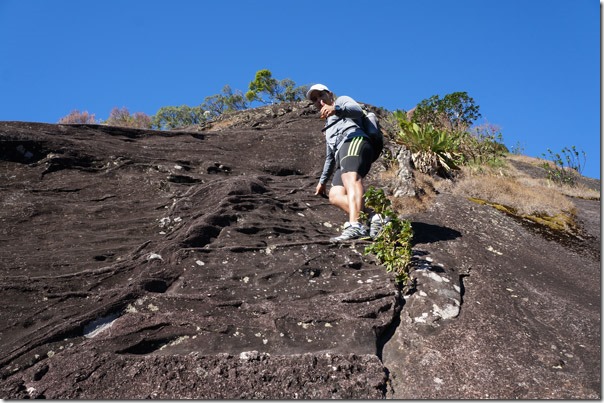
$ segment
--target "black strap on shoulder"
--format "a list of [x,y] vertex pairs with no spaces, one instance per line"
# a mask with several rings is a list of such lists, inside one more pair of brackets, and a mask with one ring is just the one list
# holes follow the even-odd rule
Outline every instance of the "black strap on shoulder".
[[341,117],[331,123],[325,126],[321,131],[323,132],[330,128],[343,119],[345,118]]
[[[321,131],[324,132],[328,129],[333,126],[337,123],[344,119],[348,119],[344,117],[340,117],[333,122],[325,126]],[[352,128],[357,127],[357,128],[360,127],[354,120],[350,118],[351,122],[352,120],[353,125],[346,128],[341,132],[345,132]]]

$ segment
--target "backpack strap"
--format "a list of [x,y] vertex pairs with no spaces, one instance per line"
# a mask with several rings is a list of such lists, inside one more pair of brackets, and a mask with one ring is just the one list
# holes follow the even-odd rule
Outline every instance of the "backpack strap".
[[341,117],[331,123],[325,126],[321,131],[323,132],[330,128],[343,119],[345,118]]
[[[347,118],[343,117],[339,117],[339,118],[324,127],[321,131],[324,132],[328,129],[336,124],[340,121]],[[362,128],[362,127],[355,122],[354,119],[350,118],[350,119],[356,127],[363,129]],[[364,117],[367,117],[367,111],[365,108],[361,108],[361,109],[363,113]],[[355,126],[351,126],[347,128],[342,131],[344,132]]]
[[343,117],[339,117],[339,118],[324,127],[321,131],[324,132],[342,120],[346,119],[350,119],[351,120],[353,125],[348,127],[341,131],[344,133],[350,129],[354,127],[361,128],[362,130],[362,127],[353,120],[355,119]]

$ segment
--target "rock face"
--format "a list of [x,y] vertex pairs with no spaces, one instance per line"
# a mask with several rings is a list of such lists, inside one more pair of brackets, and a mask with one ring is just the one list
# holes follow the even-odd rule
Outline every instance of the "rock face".
[[[430,212],[414,218],[414,228],[430,228],[431,235],[419,240],[414,249],[417,255],[415,275],[418,289],[403,309],[400,323],[393,337],[384,349],[383,362],[390,370],[394,397],[407,399],[482,398],[507,399],[568,399],[600,397],[600,290],[599,245],[581,241],[582,245],[564,246],[557,241],[543,238],[513,219],[491,209],[442,194]],[[599,215],[599,203],[586,205],[585,209]],[[456,298],[454,289],[462,289],[462,300]]]
[[[0,398],[100,399],[179,398],[214,399],[253,398],[275,399],[478,398],[600,398],[600,368],[599,201],[582,201],[585,235],[565,243],[549,239],[498,211],[442,193],[428,212],[409,217],[415,231],[413,274],[415,288],[405,295],[372,256],[363,254],[363,242],[335,246],[328,241],[347,217],[324,199],[313,195],[324,157],[321,120],[311,107],[301,102],[242,112],[198,131],[159,132],[90,125],[55,125],[0,121],[0,289]],[[378,161],[367,183],[380,186]]]

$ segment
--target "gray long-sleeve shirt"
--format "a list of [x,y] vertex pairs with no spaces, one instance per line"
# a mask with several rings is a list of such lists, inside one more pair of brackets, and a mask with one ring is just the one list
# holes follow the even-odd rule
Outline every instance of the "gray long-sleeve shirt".
[[349,96],[341,96],[336,99],[334,106],[338,107],[339,111],[333,116],[328,117],[325,125],[326,149],[326,157],[319,183],[325,184],[334,171],[337,153],[342,143],[348,139],[361,136],[369,138],[361,128],[361,119],[364,113],[360,105]]

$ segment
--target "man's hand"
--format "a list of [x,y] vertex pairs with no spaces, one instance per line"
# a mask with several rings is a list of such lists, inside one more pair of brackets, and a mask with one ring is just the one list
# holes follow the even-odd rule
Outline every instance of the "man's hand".
[[334,105],[331,105],[325,104],[323,100],[321,100],[321,118],[324,119],[335,114],[335,109]]
[[322,197],[327,197],[325,184],[323,184],[319,183],[316,187],[315,195],[324,196]]

